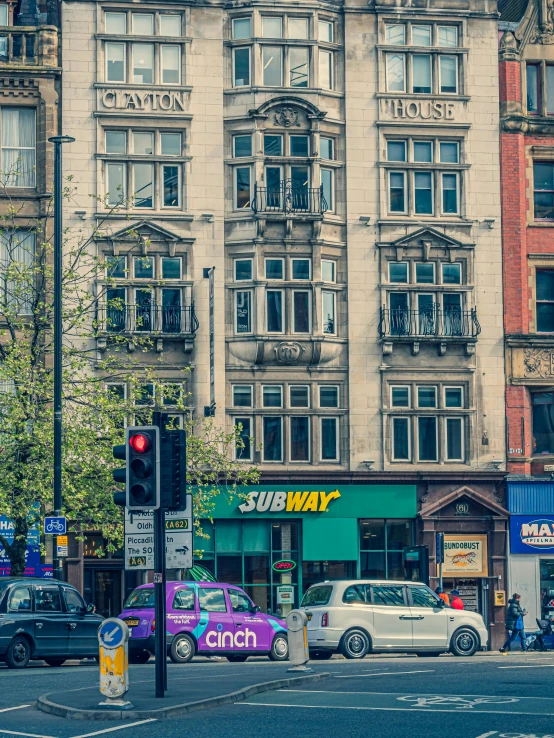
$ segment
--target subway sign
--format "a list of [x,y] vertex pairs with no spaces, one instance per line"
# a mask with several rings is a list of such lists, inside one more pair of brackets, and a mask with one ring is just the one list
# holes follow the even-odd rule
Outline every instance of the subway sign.
[[534,516],[512,516],[510,519],[510,547],[511,553],[531,554],[548,553],[554,553],[554,518],[532,515]]
[[340,490],[336,489],[331,491],[277,491],[271,490],[250,492],[246,501],[238,507],[243,514],[254,512],[263,513],[317,513],[326,512],[333,501],[341,498]]

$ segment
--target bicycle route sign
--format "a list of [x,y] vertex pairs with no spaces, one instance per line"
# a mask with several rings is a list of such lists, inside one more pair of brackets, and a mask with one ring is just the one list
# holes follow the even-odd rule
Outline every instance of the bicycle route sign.
[[44,522],[44,533],[47,535],[65,535],[67,532],[67,522],[66,517],[45,517]]
[[[131,511],[125,509],[125,569],[130,570],[154,570],[154,525],[153,512],[147,510]],[[193,568],[192,495],[186,495],[186,510],[177,512],[166,511],[165,516],[166,546],[166,567],[170,569],[182,569]]]

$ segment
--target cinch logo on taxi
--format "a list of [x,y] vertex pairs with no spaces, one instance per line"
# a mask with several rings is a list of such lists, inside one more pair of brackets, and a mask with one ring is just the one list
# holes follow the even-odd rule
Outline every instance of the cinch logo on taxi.
[[242,514],[255,511],[260,512],[326,512],[330,502],[341,497],[338,489],[330,492],[318,491],[254,491],[250,493],[248,499],[238,507]]

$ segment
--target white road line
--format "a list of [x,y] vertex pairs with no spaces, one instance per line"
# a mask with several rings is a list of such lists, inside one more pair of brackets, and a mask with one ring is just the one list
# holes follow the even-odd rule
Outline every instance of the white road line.
[[156,719],[152,718],[139,721],[98,731],[77,736],[73,736],[72,738],[86,738],[116,731],[129,728],[139,726],[137,725],[145,724],[158,721]]
[[51,736],[33,734],[1,729],[0,733],[4,734],[22,736],[29,738],[55,738]]
[[525,665],[507,666],[503,666],[497,667],[500,669],[518,669],[541,668],[550,668],[554,667],[554,664],[538,664],[536,665]]
[[478,738],[489,738],[490,736],[497,735],[498,733],[498,731],[492,731],[488,732],[479,736],[476,737]]
[[0,713],[26,708],[32,706],[28,704],[23,704],[25,705],[21,705],[13,707],[0,709]]
[[434,670],[416,670],[412,671],[406,671],[388,672],[368,673],[364,674],[342,675],[335,678],[354,678],[361,677],[380,676],[385,675],[390,676],[400,674],[406,674],[425,673],[434,672]]
[[[234,703],[236,707],[241,705],[259,707],[263,706],[268,707],[280,707],[309,709],[348,710],[373,711],[413,711],[421,714],[424,710],[421,708],[397,708],[375,707],[345,706],[311,705],[303,705],[284,703],[252,703],[243,701]],[[481,710],[470,713],[473,715],[482,714],[526,715],[539,716],[548,716],[552,717],[553,713],[524,712],[492,710]],[[469,713],[461,713],[460,709],[455,708],[451,709],[433,709],[429,710],[425,710],[425,714],[436,713],[444,713],[467,714]]]

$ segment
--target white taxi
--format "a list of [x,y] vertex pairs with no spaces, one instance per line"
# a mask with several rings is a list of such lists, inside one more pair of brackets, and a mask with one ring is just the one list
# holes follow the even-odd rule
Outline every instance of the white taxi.
[[482,616],[475,612],[450,608],[428,587],[422,584],[402,581],[348,580],[344,581],[327,581],[311,586],[304,595],[300,608],[306,611],[308,618],[308,643],[311,659],[328,659],[335,651],[350,659],[360,659],[370,652],[400,652],[415,653],[421,656],[433,656],[448,651],[457,656],[471,656],[488,645],[488,633]]

